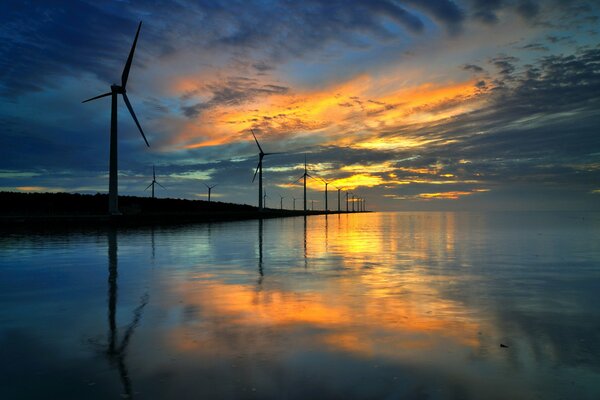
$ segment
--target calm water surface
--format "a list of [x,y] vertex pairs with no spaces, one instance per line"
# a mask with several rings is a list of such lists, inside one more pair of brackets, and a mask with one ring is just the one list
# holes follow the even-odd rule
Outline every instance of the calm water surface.
[[360,399],[600,399],[600,213],[376,213],[361,215],[324,216],[114,231],[98,230],[44,233],[2,233],[0,237],[0,399],[98,399],[121,398],[160,399],[240,398],[279,399],[355,398]]

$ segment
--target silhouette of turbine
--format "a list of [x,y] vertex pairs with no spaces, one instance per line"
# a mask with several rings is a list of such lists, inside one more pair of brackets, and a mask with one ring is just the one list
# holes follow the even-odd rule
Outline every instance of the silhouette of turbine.
[[283,210],[283,199],[287,198],[285,197],[280,195],[280,210]]
[[349,211],[349,198],[350,192],[346,191],[346,195],[345,193],[346,199],[346,213],[350,212]]
[[325,212],[328,213],[328,189],[329,181],[328,183],[325,179],[321,178],[321,179],[325,184]]
[[217,186],[217,184],[210,186],[208,184],[204,183],[208,190],[208,201],[210,204],[211,200],[211,192],[213,188]]
[[256,178],[257,172],[259,176],[259,188],[258,192],[259,208],[262,211],[264,208],[262,192],[262,166],[263,158],[268,155],[280,154],[282,153],[277,152],[265,153],[259,143],[252,129],[251,128],[251,132],[257,145],[259,149],[259,160],[252,182],[254,182]]
[[126,105],[146,144],[149,148],[149,144],[130,103],[126,93],[126,86],[142,22],[140,22],[128,57],[122,73],[121,81],[121,85],[113,84],[110,87],[111,91],[83,101],[83,103],[109,96],[111,96],[111,118],[110,141],[109,181],[109,213],[115,215],[119,215],[118,204],[118,159],[117,155],[118,151],[117,130],[117,100],[118,94],[121,94]]
[[146,190],[151,187],[152,189],[152,191],[151,198],[155,199],[155,185],[159,185],[161,187],[166,190],[166,188],[158,182],[156,181],[155,168],[153,165],[153,178],[152,182],[144,189]]
[[307,177],[309,177],[314,179],[307,171],[307,167],[306,154],[305,156],[304,168],[304,172],[294,183],[300,181],[298,180],[303,179],[303,185],[304,191],[303,195],[304,205],[304,211],[306,214],[307,210],[306,187],[306,183]]
[[341,212],[341,201],[340,196],[342,188],[335,187],[337,190],[337,194],[338,194],[337,198],[338,202],[338,213]]

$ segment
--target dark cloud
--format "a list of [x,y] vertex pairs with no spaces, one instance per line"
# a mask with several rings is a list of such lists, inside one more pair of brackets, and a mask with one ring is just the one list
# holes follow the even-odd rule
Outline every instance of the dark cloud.
[[516,69],[515,64],[519,59],[513,56],[501,55],[491,59],[490,63],[496,67],[499,73],[505,76],[505,78],[511,75]]
[[523,17],[527,19],[532,19],[538,15],[539,11],[539,6],[536,1],[528,0],[522,0],[517,3],[516,11]]
[[549,51],[549,48],[545,46],[540,43],[531,43],[520,47],[518,48],[522,50],[541,51]]
[[484,23],[489,24],[494,24],[498,22],[498,18],[496,12],[502,7],[504,2],[501,0],[472,0],[472,14],[474,18]]
[[203,110],[219,106],[231,106],[243,104],[263,95],[283,94],[287,93],[289,89],[283,86],[270,84],[262,85],[255,79],[240,77],[232,77],[222,82],[207,85],[206,88],[211,94],[210,100],[189,106],[183,106],[182,108],[184,115],[190,118],[196,118]]
[[465,13],[454,1],[448,0],[410,0],[406,2],[430,14],[435,18],[445,24],[448,30],[452,33],[458,33],[465,18]]
[[551,35],[547,35],[546,38],[548,41],[554,44],[565,41],[570,40],[570,37],[561,36]]
[[462,67],[462,69],[468,71],[476,73],[480,73],[485,71],[483,68],[477,65],[471,64],[464,64]]
[[300,57],[319,49],[332,41],[352,46],[364,46],[365,42],[360,39],[366,35],[379,40],[402,39],[396,30],[389,29],[389,22],[412,34],[418,34],[424,30],[424,17],[439,21],[450,32],[459,32],[465,12],[451,0],[403,1],[388,0],[358,1],[335,0],[279,1],[187,1],[163,3],[150,1],[128,2],[105,2],[56,0],[52,2],[10,2],[3,4],[0,34],[3,44],[0,50],[0,89],[2,94],[14,96],[23,92],[41,89],[52,85],[63,76],[94,75],[107,82],[118,81],[138,20],[145,19],[141,40],[151,44],[138,49],[136,64],[143,66],[148,56],[157,57],[167,56],[177,49],[221,49],[225,47],[241,50],[241,56],[253,58],[253,50],[265,53],[249,64],[260,73],[272,70],[278,61],[292,57]]

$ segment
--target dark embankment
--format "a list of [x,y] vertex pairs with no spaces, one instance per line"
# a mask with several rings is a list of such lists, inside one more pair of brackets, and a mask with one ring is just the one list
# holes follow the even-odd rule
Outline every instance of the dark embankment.
[[[99,225],[108,224],[129,225],[172,224],[196,222],[223,221],[262,218],[272,218],[304,215],[302,211],[267,209],[260,213],[254,206],[220,202],[210,202],[202,200],[164,199],[128,196],[119,196],[119,208],[122,215],[114,216],[107,215],[108,203],[108,196],[104,194],[89,195],[62,193],[34,193],[0,192],[0,203],[2,207],[0,213],[0,225],[13,227],[18,226],[23,227],[41,225]],[[323,214],[323,211],[309,211],[309,215]]]

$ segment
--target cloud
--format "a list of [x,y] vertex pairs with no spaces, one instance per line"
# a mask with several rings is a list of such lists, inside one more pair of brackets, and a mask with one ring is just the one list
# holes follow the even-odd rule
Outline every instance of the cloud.
[[462,67],[462,69],[468,71],[476,73],[481,73],[486,71],[481,67],[477,65],[471,64],[464,64]]
[[[289,91],[289,88],[283,86],[271,84],[260,84],[257,80],[243,77],[231,77],[224,81],[206,85],[206,90],[211,93],[208,101],[182,107],[184,115],[190,118],[195,118],[204,110],[221,106],[237,106],[251,101],[260,96],[278,95],[285,94]],[[189,93],[186,98],[190,97]]]

